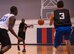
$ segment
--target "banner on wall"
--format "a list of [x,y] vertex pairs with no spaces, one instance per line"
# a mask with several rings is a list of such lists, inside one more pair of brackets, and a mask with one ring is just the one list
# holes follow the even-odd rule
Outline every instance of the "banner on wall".
[[[55,30],[54,28],[37,28],[37,43],[40,44],[54,44],[54,42]],[[73,45],[74,43],[74,27],[73,30],[70,40]],[[62,43],[64,43],[64,39],[63,38]]]
[[54,39],[54,32],[55,32],[54,28],[37,28],[37,43],[42,44],[50,44],[55,42],[53,41]]

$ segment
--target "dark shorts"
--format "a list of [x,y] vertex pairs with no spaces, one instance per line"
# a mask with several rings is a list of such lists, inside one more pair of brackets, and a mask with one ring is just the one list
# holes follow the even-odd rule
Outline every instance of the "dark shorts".
[[18,35],[20,37],[24,40],[25,40],[25,32],[19,32]]
[[3,29],[0,28],[0,41],[3,47],[4,46],[11,45],[11,42],[9,37],[8,32],[7,30]]
[[55,47],[59,46],[62,42],[63,36],[64,38],[64,40],[70,40],[71,33],[72,29],[72,27],[68,26],[64,27],[60,27],[56,28],[56,32],[54,41],[54,45]]

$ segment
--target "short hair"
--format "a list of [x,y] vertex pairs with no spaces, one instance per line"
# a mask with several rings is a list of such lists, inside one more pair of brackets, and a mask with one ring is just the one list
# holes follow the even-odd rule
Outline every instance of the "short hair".
[[12,6],[10,9],[11,12],[13,12],[17,11],[17,7],[16,6]]
[[60,8],[64,7],[64,5],[63,1],[58,1],[57,3],[57,7]]

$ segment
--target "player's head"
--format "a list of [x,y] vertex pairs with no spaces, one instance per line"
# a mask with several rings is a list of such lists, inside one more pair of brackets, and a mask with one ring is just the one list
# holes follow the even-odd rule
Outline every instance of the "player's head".
[[63,8],[64,6],[64,5],[63,1],[58,1],[57,4],[58,9],[59,8]]
[[21,21],[24,22],[25,22],[25,19],[23,17]]
[[12,14],[17,15],[18,11],[16,6],[12,6],[10,9],[10,11]]

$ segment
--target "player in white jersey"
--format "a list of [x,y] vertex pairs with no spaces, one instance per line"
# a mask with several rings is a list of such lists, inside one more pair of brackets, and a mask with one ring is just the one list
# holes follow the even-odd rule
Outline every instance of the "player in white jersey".
[[16,7],[14,6],[13,5],[10,9],[10,13],[5,14],[1,19],[0,17],[0,41],[1,45],[0,54],[2,54],[9,50],[11,47],[11,42],[8,34],[8,30],[20,41],[22,41],[22,38],[18,37],[14,31],[13,28],[14,25],[16,20],[15,16],[17,15],[18,11]]

